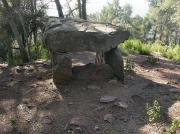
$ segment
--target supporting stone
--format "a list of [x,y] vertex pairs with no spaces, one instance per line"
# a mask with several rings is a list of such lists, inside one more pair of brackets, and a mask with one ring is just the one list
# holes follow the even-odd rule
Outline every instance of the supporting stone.
[[72,79],[72,60],[68,57],[64,56],[60,55],[62,56],[57,56],[57,62],[58,60],[57,64],[53,67],[53,79],[55,84],[65,84]]
[[109,64],[112,68],[114,72],[114,74],[118,79],[119,80],[123,82],[124,80],[124,65],[122,56],[120,50],[118,48],[114,48],[109,51],[105,53],[105,60],[106,64]]

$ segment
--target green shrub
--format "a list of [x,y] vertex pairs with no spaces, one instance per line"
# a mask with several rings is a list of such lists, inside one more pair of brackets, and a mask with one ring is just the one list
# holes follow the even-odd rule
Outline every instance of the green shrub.
[[167,49],[166,54],[165,52],[164,57],[169,58],[167,59],[172,59],[180,62],[180,45],[174,45],[176,46],[170,45]]
[[180,62],[180,45],[175,45],[165,46],[161,41],[157,40],[155,43],[151,44],[146,44],[141,42],[140,40],[136,39],[130,39],[128,40],[127,40],[123,43],[119,45],[119,49],[121,49],[123,55],[127,56],[129,54],[137,54],[146,55],[150,55],[151,52],[157,52],[161,54],[161,56],[165,57],[166,58],[174,60]]
[[11,125],[13,126],[17,125],[17,119],[14,117],[10,119]]
[[34,44],[31,48],[31,57],[33,61],[40,59],[49,59],[49,54],[47,49],[40,40],[39,42],[38,40],[37,44]]
[[151,45],[151,51],[160,53],[161,54],[167,53],[166,52],[166,48],[161,41],[157,40],[156,42]]
[[151,123],[157,121],[160,117],[160,105],[158,101],[156,99],[152,104],[146,103],[146,113],[148,117],[148,121]]
[[170,127],[167,129],[165,134],[175,134],[177,129],[180,129],[180,121],[178,120],[173,120]]
[[142,43],[140,40],[134,39],[130,39],[124,42],[125,43],[120,44],[120,49],[124,52],[134,54],[149,55],[150,53],[150,45]]

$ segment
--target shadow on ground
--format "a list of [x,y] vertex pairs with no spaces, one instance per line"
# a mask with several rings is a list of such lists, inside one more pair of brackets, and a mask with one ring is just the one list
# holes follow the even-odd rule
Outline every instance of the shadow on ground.
[[[92,77],[87,78],[86,76],[95,76],[93,69],[83,68],[82,67],[76,68],[76,73],[77,79],[75,79],[68,85],[62,86],[58,89],[53,85],[51,77],[51,68],[50,63],[42,63],[26,65],[20,67],[6,68],[3,71],[0,75],[0,129],[0,133],[4,134],[9,133],[22,133],[35,134],[44,133],[63,134],[69,134],[74,132],[78,134],[124,134],[147,133],[151,133],[156,132],[160,134],[170,122],[170,118],[174,118],[174,116],[179,116],[170,108],[180,100],[180,89],[173,85],[157,83],[147,77],[152,72],[146,72],[146,68],[139,68],[132,74],[127,74],[125,80],[125,84],[118,82],[109,82],[105,79],[97,80],[99,79],[93,80]],[[147,118],[145,112],[145,103],[154,101],[155,100],[159,100],[161,107],[161,118],[159,122],[154,124],[148,124]],[[122,102],[127,104],[128,108],[123,108],[116,105],[113,103],[100,103],[99,98],[106,95],[118,97],[117,98],[116,102]],[[69,124],[73,118],[77,118],[80,119],[80,126],[70,126]],[[104,121],[104,116],[108,114],[112,114],[112,122]],[[145,71],[146,75],[144,78],[144,73]]]

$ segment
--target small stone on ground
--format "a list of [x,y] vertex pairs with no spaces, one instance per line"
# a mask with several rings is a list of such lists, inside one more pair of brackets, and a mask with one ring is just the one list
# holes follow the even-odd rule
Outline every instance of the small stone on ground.
[[113,102],[118,98],[114,96],[103,96],[100,98],[100,102],[103,103],[108,103]]

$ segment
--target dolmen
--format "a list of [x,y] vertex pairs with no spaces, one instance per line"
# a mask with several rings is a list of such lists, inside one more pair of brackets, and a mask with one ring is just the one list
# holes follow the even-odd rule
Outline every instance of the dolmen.
[[123,59],[120,50],[118,49],[118,45],[128,39],[130,34],[128,31],[121,28],[117,26],[110,24],[91,22],[86,20],[78,19],[66,19],[54,18],[50,18],[46,25],[43,36],[45,45],[47,46],[51,54],[52,59],[53,71],[53,79],[55,83],[61,83],[61,81],[65,81],[71,79],[72,75],[72,63],[71,59],[67,55],[67,53],[74,52],[91,51],[89,52],[103,53],[104,55],[105,64],[109,64],[118,80],[123,81],[124,79],[124,68]]

